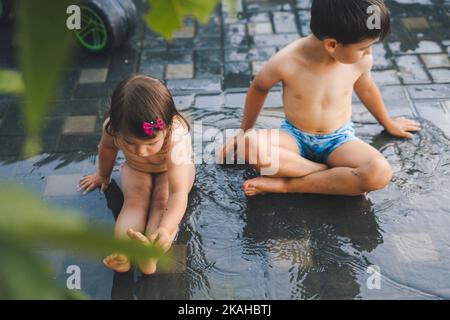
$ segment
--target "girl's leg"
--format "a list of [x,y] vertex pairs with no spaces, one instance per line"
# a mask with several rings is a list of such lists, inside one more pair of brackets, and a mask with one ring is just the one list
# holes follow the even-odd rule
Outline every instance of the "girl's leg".
[[[153,187],[152,197],[149,210],[149,217],[145,231],[145,235],[148,237],[156,231],[160,225],[161,219],[167,207],[167,203],[169,196],[169,190],[168,173],[166,172],[155,176],[153,181],[154,189]],[[152,274],[156,271],[156,267],[157,259],[151,259],[147,264],[141,266],[141,271],[145,274]],[[176,231],[171,236],[172,242],[176,235]]]
[[[129,236],[128,230],[131,229],[138,232],[144,232],[149,206],[150,198],[152,187],[152,175],[136,171],[126,164],[122,167],[121,176],[121,184],[124,195],[124,203],[115,225],[115,236],[118,238],[124,238]],[[104,264],[108,267],[119,272],[127,272],[130,268],[130,261],[125,255],[115,253],[104,259]]]

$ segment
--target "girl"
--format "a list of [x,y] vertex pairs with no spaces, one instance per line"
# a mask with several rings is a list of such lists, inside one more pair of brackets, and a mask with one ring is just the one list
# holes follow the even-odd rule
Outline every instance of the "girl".
[[[178,226],[186,210],[189,192],[193,186],[195,171],[188,123],[176,109],[169,91],[159,80],[144,75],[132,75],[121,82],[114,91],[112,95],[109,115],[103,125],[103,130],[99,148],[99,168],[96,174],[83,177],[78,188],[86,193],[99,187],[103,193],[108,186],[118,150],[122,150],[126,160],[121,170],[121,184],[124,195],[124,203],[115,226],[115,237],[129,237],[145,244],[159,244],[166,252],[170,247],[178,231]],[[130,260],[124,254],[114,253],[103,260],[105,266],[119,272],[127,272],[130,268]],[[139,266],[144,275],[156,272],[156,260],[151,260]]]

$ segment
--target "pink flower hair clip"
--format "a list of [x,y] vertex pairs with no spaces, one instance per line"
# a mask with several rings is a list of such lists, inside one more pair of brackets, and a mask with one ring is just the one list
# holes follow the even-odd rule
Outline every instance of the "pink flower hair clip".
[[144,132],[150,137],[152,137],[154,134],[154,129],[157,128],[161,130],[164,128],[164,123],[162,119],[161,118],[157,118],[156,121],[153,121],[153,120],[149,122],[144,121],[142,125]]

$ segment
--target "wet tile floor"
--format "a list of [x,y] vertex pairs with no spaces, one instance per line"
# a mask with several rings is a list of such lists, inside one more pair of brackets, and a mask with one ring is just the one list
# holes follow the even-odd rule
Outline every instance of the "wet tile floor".
[[[383,44],[377,44],[374,51],[375,63],[373,75],[380,87],[391,116],[404,115],[418,119],[425,129],[410,142],[388,137],[355,96],[353,118],[359,136],[380,150],[394,166],[394,177],[388,188],[372,193],[366,198],[327,197],[308,195],[274,196],[246,199],[241,190],[243,181],[254,174],[249,168],[198,164],[196,184],[190,196],[190,204],[177,239],[174,268],[150,277],[144,277],[138,273],[116,274],[104,268],[99,261],[88,260],[62,250],[44,249],[40,251],[52,267],[58,281],[65,285],[67,266],[78,265],[82,271],[81,289],[95,299],[324,299],[328,298],[359,299],[450,299],[450,234],[450,61],[450,2],[433,0],[388,0],[393,16],[393,32]],[[189,20],[170,45],[140,23],[123,47],[108,55],[95,56],[80,52],[66,72],[61,90],[51,115],[47,117],[43,153],[30,159],[21,159],[19,154],[24,138],[18,98],[0,95],[0,178],[3,183],[12,181],[32,188],[46,201],[59,206],[76,208],[91,221],[105,223],[112,229],[123,199],[120,189],[119,165],[125,160],[119,155],[114,172],[114,181],[105,196],[97,191],[84,196],[76,193],[76,183],[81,176],[95,171],[97,164],[96,148],[100,137],[100,124],[106,113],[108,97],[120,79],[133,72],[149,74],[165,81],[174,94],[177,106],[193,121],[202,121],[203,127],[194,132],[239,127],[245,93],[250,81],[269,57],[286,44],[309,33],[309,0],[285,1],[238,1],[236,17],[225,5],[219,6],[206,26]],[[263,113],[258,122],[258,127],[277,127],[282,118],[281,86],[277,85],[270,93]],[[0,68],[16,68],[10,27],[1,26],[0,31]],[[382,277],[380,289],[370,290],[366,284],[370,275],[367,267],[378,266]],[[207,143],[193,141],[198,151]],[[137,6],[144,11],[143,0],[135,0]]]

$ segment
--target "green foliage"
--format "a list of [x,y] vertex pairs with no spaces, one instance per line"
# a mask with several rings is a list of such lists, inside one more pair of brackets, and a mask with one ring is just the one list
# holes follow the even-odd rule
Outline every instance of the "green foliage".
[[145,16],[145,20],[152,29],[161,34],[167,39],[171,39],[174,32],[183,27],[184,18],[188,16],[194,17],[201,22],[206,23],[217,4],[217,0],[148,0],[151,6],[149,13]]
[[0,70],[0,92],[4,92],[8,94],[17,94],[15,95],[23,94],[24,90],[25,90],[21,74],[19,72],[11,70]]
[[50,99],[54,98],[61,82],[62,71],[69,60],[69,55],[73,41],[73,35],[66,27],[66,7],[75,2],[71,0],[47,0],[31,1],[21,0],[16,3],[17,19],[17,36],[19,43],[19,60],[26,88],[24,100],[24,116],[27,138],[24,151],[26,155],[33,155],[40,151],[40,139],[43,129],[42,120],[48,112]]
[[120,252],[125,254],[135,261],[143,261],[152,257],[161,257],[163,253],[161,249],[154,246],[146,246],[131,240],[123,240],[113,239],[109,230],[100,226],[96,226],[91,223],[72,210],[54,208],[43,202],[29,191],[24,188],[0,186],[0,202],[2,206],[0,210],[0,299],[25,298],[37,295],[41,298],[53,298],[57,297],[61,299],[69,297],[65,291],[58,288],[49,279],[48,272],[30,250],[30,248],[45,244],[46,247],[58,247],[81,252],[97,257],[102,257],[113,252]]

